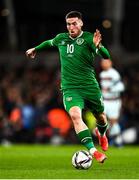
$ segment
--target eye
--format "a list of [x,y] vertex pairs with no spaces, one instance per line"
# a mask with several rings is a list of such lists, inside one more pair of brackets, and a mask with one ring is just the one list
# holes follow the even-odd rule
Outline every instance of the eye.
[[78,24],[76,23],[75,21],[73,24],[74,26]]

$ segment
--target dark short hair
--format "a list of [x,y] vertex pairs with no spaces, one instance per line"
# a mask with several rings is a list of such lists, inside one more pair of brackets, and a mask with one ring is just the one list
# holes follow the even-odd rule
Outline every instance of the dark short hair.
[[70,11],[70,12],[66,14],[65,19],[70,18],[79,17],[77,18],[82,19],[82,14],[78,11]]

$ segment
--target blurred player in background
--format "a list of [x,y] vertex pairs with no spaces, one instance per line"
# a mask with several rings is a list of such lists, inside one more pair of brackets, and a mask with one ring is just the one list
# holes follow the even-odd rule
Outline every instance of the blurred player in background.
[[56,47],[59,49],[61,65],[61,87],[63,94],[63,98],[64,106],[66,110],[69,114],[73,123],[76,134],[82,144],[88,149],[91,154],[98,162],[103,163],[106,158],[106,155],[100,152],[95,148],[90,131],[82,119],[82,109],[86,106],[95,114],[97,121],[97,128],[96,130],[102,150],[106,151],[108,148],[108,143],[107,138],[105,134],[108,125],[106,117],[104,113],[104,108],[102,100],[102,95],[100,90],[99,85],[95,77],[95,72],[93,66],[94,59],[97,54],[104,58],[110,58],[108,50],[101,44],[102,38],[100,33],[98,30],[93,34],[89,32],[84,32],[82,29],[83,25],[82,14],[76,11],[71,11],[65,17],[68,33],[61,33],[51,40],[47,40],[43,42],[39,45],[26,51],[26,55],[31,58],[35,58],[36,53],[42,50],[52,47]]
[[101,62],[101,66],[102,70],[100,74],[100,83],[102,91],[104,103],[104,108],[110,124],[109,129],[109,134],[110,142],[108,143],[113,144],[119,146],[121,146],[122,145],[121,130],[119,123],[119,118],[121,110],[122,105],[121,96],[121,92],[123,92],[125,88],[118,71],[112,67],[112,61],[109,59],[102,59]]

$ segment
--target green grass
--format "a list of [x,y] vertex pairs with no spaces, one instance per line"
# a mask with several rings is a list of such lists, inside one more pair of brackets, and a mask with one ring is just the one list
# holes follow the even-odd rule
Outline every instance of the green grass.
[[119,149],[112,147],[106,153],[108,157],[107,161],[103,164],[99,164],[96,160],[93,160],[93,165],[90,169],[86,170],[78,170],[71,166],[71,158],[73,153],[78,150],[83,149],[83,146],[64,146],[34,145],[14,145],[10,147],[4,147],[0,146],[0,179],[32,179],[139,179],[139,146],[127,146],[123,148]]

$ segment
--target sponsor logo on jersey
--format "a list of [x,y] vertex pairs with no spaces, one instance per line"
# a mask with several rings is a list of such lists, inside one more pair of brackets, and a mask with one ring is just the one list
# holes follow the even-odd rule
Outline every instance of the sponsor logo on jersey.
[[73,57],[73,54],[69,54],[66,56],[70,57]]
[[78,38],[76,41],[77,44],[79,45],[83,44],[84,40],[83,38]]

